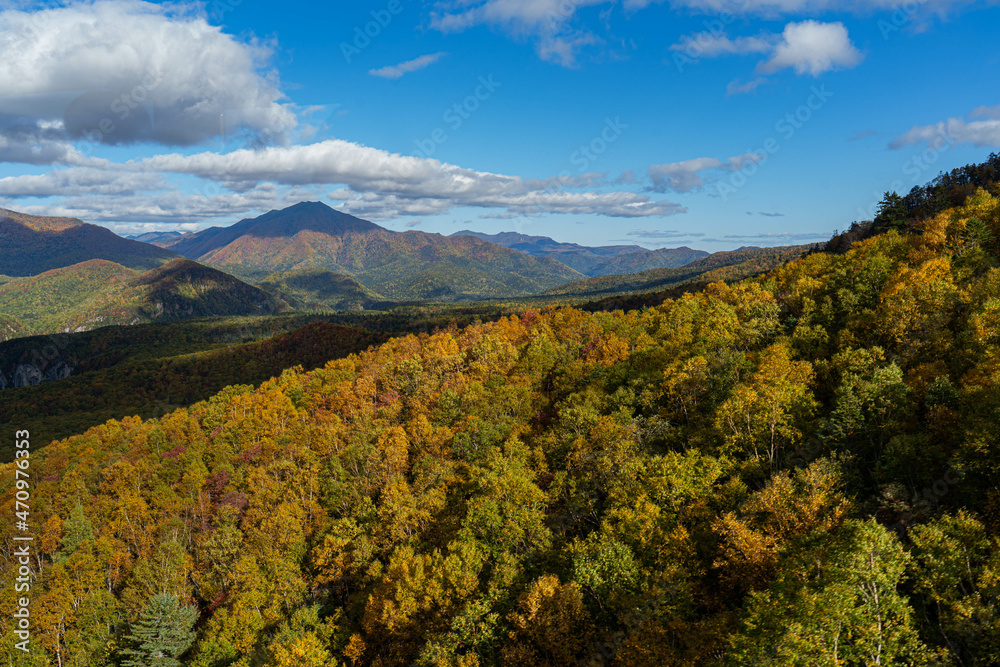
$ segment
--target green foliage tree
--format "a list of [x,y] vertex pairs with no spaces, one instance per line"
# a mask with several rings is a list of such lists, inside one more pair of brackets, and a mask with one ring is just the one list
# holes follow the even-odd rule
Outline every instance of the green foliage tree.
[[192,645],[196,635],[192,630],[197,617],[197,611],[192,607],[182,606],[177,597],[171,594],[157,594],[150,599],[145,610],[139,619],[131,625],[129,633],[125,639],[129,646],[121,651],[124,660],[121,664],[125,667],[179,667],[184,664],[177,659]]
[[84,513],[82,504],[77,502],[67,519],[63,524],[63,536],[59,544],[59,549],[54,556],[56,562],[64,561],[72,555],[86,543],[92,545],[94,538],[92,522]]
[[825,539],[806,542],[780,566],[776,579],[768,590],[750,596],[740,632],[733,636],[729,663],[735,665],[853,665],[862,666],[904,664],[911,665],[932,664],[933,654],[920,640],[914,626],[912,609],[899,589],[909,558],[899,541],[876,522],[847,521],[830,544]]

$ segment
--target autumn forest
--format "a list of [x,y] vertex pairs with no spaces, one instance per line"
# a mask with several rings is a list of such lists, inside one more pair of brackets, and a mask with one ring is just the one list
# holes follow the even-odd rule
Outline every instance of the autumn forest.
[[[280,371],[263,363],[278,347],[245,352],[269,374],[187,402],[154,419],[122,415],[59,441],[32,443],[30,488],[36,539],[30,566],[34,651],[19,654],[10,615],[0,616],[0,663],[26,666],[377,667],[820,665],[997,665],[1000,652],[1000,155],[985,163],[952,172],[906,195],[887,195],[875,220],[731,278],[716,274],[683,288],[585,305],[537,301],[478,320],[375,335],[312,323],[330,353],[310,348],[310,363]],[[1,608],[15,608],[15,527],[4,519]],[[0,506],[12,517],[15,500],[14,463],[5,463]],[[228,356],[220,352],[194,360],[190,377],[208,377]]]

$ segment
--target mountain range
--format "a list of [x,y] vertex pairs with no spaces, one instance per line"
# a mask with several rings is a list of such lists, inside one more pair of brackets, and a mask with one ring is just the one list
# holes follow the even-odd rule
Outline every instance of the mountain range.
[[[104,228],[74,219],[33,216],[0,209],[0,307],[0,341],[38,333],[85,330],[101,326],[198,317],[250,316],[285,311],[337,311],[388,307],[394,302],[460,301],[515,298],[538,295],[577,298],[657,289],[692,281],[702,274],[746,262],[756,256],[751,251],[710,254],[685,247],[650,251],[635,244],[591,247],[511,232],[491,235],[466,230],[447,236],[416,231],[395,232],[317,202],[305,202],[224,227],[214,227],[198,232],[148,232],[126,240]],[[736,277],[771,266],[781,252],[776,252],[723,275]]]
[[450,236],[471,236],[536,257],[544,257],[555,259],[589,277],[642,271],[660,268],[674,268],[685,265],[708,255],[706,251],[694,250],[686,247],[649,250],[637,245],[623,245],[590,247],[573,243],[559,242],[544,236],[534,236],[513,232],[489,234],[467,230],[462,230]]
[[586,276],[550,258],[534,257],[470,236],[448,237],[416,231],[394,232],[316,202],[304,202],[283,210],[275,211],[222,228],[214,227],[185,237],[169,246],[169,250],[228,272],[242,279],[257,282],[276,272],[323,269],[350,276],[366,288],[395,300],[457,300],[531,295]]

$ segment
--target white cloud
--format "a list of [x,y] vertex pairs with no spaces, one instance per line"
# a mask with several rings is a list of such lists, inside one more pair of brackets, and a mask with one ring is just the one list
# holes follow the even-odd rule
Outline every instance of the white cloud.
[[112,196],[90,195],[68,197],[55,204],[25,206],[14,203],[9,207],[28,214],[74,217],[88,222],[101,223],[121,223],[130,225],[142,223],[160,223],[164,225],[182,225],[189,230],[192,223],[216,223],[220,220],[241,218],[289,206],[305,200],[316,200],[322,196],[316,189],[299,189],[279,188],[267,183],[253,190],[241,193],[213,192],[190,193],[175,191],[152,194],[143,193],[130,196]]
[[740,37],[732,39],[725,35],[702,32],[684,38],[679,42],[672,45],[669,50],[681,52],[694,59],[701,58],[710,58],[728,55],[741,55],[759,53],[768,53],[773,49],[775,40],[773,36],[749,37]]
[[537,53],[541,59],[567,67],[576,66],[578,53],[583,47],[600,43],[601,39],[592,33],[573,26],[573,21],[580,8],[608,4],[610,0],[448,0],[438,3],[438,10],[431,14],[431,27],[445,33],[460,32],[479,25],[486,25],[499,27],[518,37],[530,37],[535,43]]
[[517,212],[590,213],[615,217],[637,217],[678,213],[684,210],[672,202],[651,200],[647,195],[628,192],[574,192],[567,189],[585,186],[590,180],[564,182],[560,179],[524,180],[519,177],[472,170],[432,159],[400,155],[342,140],[332,139],[314,144],[239,150],[224,154],[206,152],[193,155],[170,154],[151,157],[131,164],[146,171],[193,175],[222,184],[235,191],[247,191],[264,182],[293,186],[341,184],[347,186],[331,194],[342,199],[350,210],[382,218],[429,215],[444,212],[455,206],[498,208]]
[[[864,0],[857,2],[842,0],[624,0],[620,3],[616,0],[438,0],[431,14],[430,27],[445,33],[459,32],[481,25],[498,27],[517,38],[528,38],[534,41],[537,53],[542,59],[569,67],[575,66],[581,48],[604,42],[600,36],[574,25],[581,9],[593,6],[608,6],[601,16],[603,20],[620,5],[628,16],[654,5],[668,4],[676,10],[712,15],[762,16],[773,19],[789,16],[816,15],[824,13],[844,13],[867,16],[903,11],[913,28],[922,26],[935,16],[946,16],[981,4],[996,5],[1000,0],[917,0],[907,3],[897,0]],[[764,53],[767,39],[747,37],[730,40],[723,36],[714,36],[706,45],[705,57],[729,54]],[[803,61],[792,57],[805,46],[801,44],[785,53],[791,67]],[[807,62],[807,69],[820,68],[822,60],[814,55],[815,63]],[[849,62],[856,56],[848,50],[837,55]]]
[[1000,105],[994,106],[980,106],[973,110],[969,115],[970,118],[982,118],[1000,120]]
[[73,165],[98,164],[104,162],[88,157],[82,153],[67,140],[60,124],[56,126],[44,123],[32,123],[23,122],[11,125],[0,131],[0,162],[7,162],[40,165],[60,164]]
[[425,68],[435,63],[448,54],[445,51],[432,54],[424,55],[414,59],[392,66],[369,70],[369,74],[383,78],[392,79],[398,79],[408,73],[414,72]]
[[759,71],[768,74],[787,68],[794,68],[797,74],[809,74],[815,76],[834,69],[848,69],[856,66],[863,60],[863,56],[850,40],[846,27],[841,23],[822,23],[810,20],[797,23],[789,23],[784,29],[781,40],[776,46],[770,59],[759,66]]
[[150,141],[170,145],[192,145],[220,134],[220,114],[224,114],[229,135],[244,132],[282,137],[297,124],[279,89],[275,73],[266,70],[271,51],[259,41],[242,42],[209,24],[191,5],[100,0],[29,12],[10,9],[0,11],[0,76],[0,115],[26,117],[46,121],[61,120],[69,138],[88,136],[98,143],[121,144]]
[[749,153],[743,155],[731,157],[724,161],[714,158],[702,157],[679,162],[653,165],[648,168],[648,173],[653,185],[652,190],[659,192],[673,191],[679,193],[684,193],[700,189],[706,183],[702,172],[716,170],[731,172],[741,169],[750,163],[759,161],[763,156]]
[[[675,60],[688,58],[694,61],[703,58],[759,54],[767,54],[768,58],[757,65],[757,72],[765,74],[771,74],[786,68],[793,68],[798,75],[809,74],[815,77],[824,72],[835,69],[852,68],[860,63],[863,56],[850,40],[846,27],[841,23],[823,23],[811,20],[788,23],[781,34],[762,34],[757,36],[731,38],[725,35],[704,32],[685,37],[669,48],[677,53]],[[727,85],[727,96],[752,92],[769,80],[759,76],[744,84],[737,78]]]
[[706,235],[703,233],[692,233],[675,230],[634,230],[627,233],[627,236],[638,237],[648,240],[666,240],[689,237],[701,237]]
[[985,118],[985,120],[977,120],[971,121],[959,118],[951,118],[931,125],[916,126],[890,143],[890,148],[898,150],[911,145],[927,144],[935,148],[956,144],[969,144],[976,147],[1000,147],[1000,107],[979,107],[969,114],[969,118]]
[[[894,11],[911,6],[896,0],[865,0],[848,2],[843,0],[671,0],[672,5],[709,13],[717,13],[726,12],[730,14],[775,16],[791,14],[815,14],[821,12],[848,12],[856,14],[869,14],[875,11],[884,10]],[[945,14],[980,3],[976,0],[916,0],[912,4],[920,11],[926,14]],[[640,8],[656,2],[658,4],[664,0],[626,0],[626,5],[633,5]],[[987,4],[995,4],[995,0],[987,0]]]
[[741,83],[738,79],[731,81],[727,86],[727,95],[732,96],[730,95],[744,94],[753,92],[760,86],[768,82],[768,79],[762,77],[758,77],[745,83]]
[[15,176],[0,178],[0,196],[13,197],[36,197],[90,195],[107,195],[114,196],[133,195],[140,191],[154,191],[163,189],[168,186],[160,175],[150,173],[122,171],[113,172],[105,169],[77,167],[55,170],[44,174]]
[[749,235],[738,234],[726,235],[722,238],[732,240],[752,240],[756,241],[765,240],[798,241],[823,240],[829,238],[830,234],[816,233],[779,232],[777,233],[761,233]]

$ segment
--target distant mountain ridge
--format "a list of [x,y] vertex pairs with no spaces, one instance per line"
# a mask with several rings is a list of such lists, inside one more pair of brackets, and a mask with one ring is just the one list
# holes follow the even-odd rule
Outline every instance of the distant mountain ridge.
[[184,238],[169,249],[256,283],[274,273],[321,269],[350,276],[366,288],[391,299],[402,300],[453,300],[508,297],[535,294],[585,275],[551,259],[534,257],[472,237],[449,237],[417,231],[395,232],[331,208],[321,202],[303,202],[291,207],[239,222],[227,228],[211,228]]
[[603,297],[619,294],[661,291],[687,283],[738,280],[762,273],[788,262],[817,247],[817,243],[804,245],[772,247],[767,248],[745,247],[738,250],[718,252],[681,267],[653,269],[636,273],[593,277],[559,286],[547,291],[546,295],[578,297]]
[[622,273],[630,273],[657,268],[673,268],[685,265],[710,255],[706,252],[685,247],[650,250],[638,245],[590,246],[556,241],[550,237],[525,235],[515,232],[503,232],[496,234],[489,234],[467,230],[462,230],[450,236],[471,236],[534,256],[555,259],[590,277]]
[[91,260],[106,260],[131,269],[146,271],[178,257],[176,253],[141,242],[120,237],[107,228],[86,223],[74,218],[32,216],[0,208],[0,273],[13,277],[33,276],[55,269],[63,268]]
[[185,237],[191,235],[193,232],[163,231],[154,231],[140,234],[129,235],[125,235],[124,238],[133,240],[158,246],[158,247],[165,248],[176,243]]

